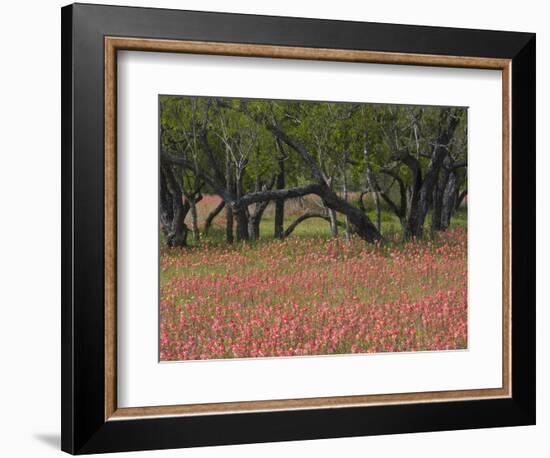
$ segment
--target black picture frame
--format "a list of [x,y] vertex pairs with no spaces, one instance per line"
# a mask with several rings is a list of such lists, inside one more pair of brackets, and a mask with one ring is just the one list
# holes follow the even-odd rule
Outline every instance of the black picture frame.
[[[217,13],[80,4],[62,7],[62,408],[62,450],[77,454],[357,436],[535,424],[535,141],[535,34],[509,32]],[[512,394],[510,398],[301,410],[153,418],[105,421],[104,408],[105,389],[104,260],[104,36],[204,41],[456,56],[512,59],[512,195]]]

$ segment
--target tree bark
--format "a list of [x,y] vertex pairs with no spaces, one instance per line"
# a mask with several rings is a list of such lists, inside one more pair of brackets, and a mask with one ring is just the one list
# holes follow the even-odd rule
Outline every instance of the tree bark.
[[[448,169],[444,167],[440,173],[440,177],[435,184],[433,192],[432,218],[431,225],[431,230],[432,234],[443,229],[444,228],[442,216],[443,207],[444,193],[450,177],[450,173]],[[444,162],[448,162],[447,158]]]
[[[420,195],[423,183],[420,167],[420,165],[416,159],[413,161],[409,161],[409,166],[413,175],[413,185],[410,193],[409,202],[406,218],[406,223],[403,236],[404,240],[407,240],[413,237],[422,237],[422,235],[424,220],[420,215]],[[410,166],[410,164],[414,162],[414,166]]]
[[189,202],[192,221],[192,228],[193,240],[196,242],[200,241],[200,231],[198,225],[198,217],[196,205],[202,200],[202,195],[199,193],[198,197],[186,198]]
[[210,228],[213,222],[213,221],[225,207],[225,203],[222,199],[219,204],[209,213],[205,221],[204,228],[204,234],[207,235]]
[[[199,137],[215,176],[203,171],[199,172],[199,177],[219,195],[225,200],[227,209],[231,208],[237,222],[237,240],[248,240],[248,216],[245,211],[247,206],[255,202],[261,202],[266,200],[283,199],[294,197],[300,197],[309,194],[316,194],[323,200],[328,208],[347,216],[354,232],[366,241],[372,243],[383,239],[381,234],[367,216],[361,210],[340,198],[327,184],[325,177],[316,162],[303,145],[291,138],[266,119],[260,121],[280,140],[295,150],[310,169],[316,182],[303,187],[248,193],[236,196],[228,180],[230,173],[223,177],[217,167],[205,133]],[[163,159],[168,161],[194,170],[194,165],[185,159],[171,156],[163,151]],[[232,231],[231,218],[228,211],[228,223],[226,227],[227,241],[231,243],[229,227]],[[226,168],[229,165],[226,160]]]
[[373,243],[382,240],[382,236],[368,217],[358,208],[345,201],[339,197],[329,188],[325,186],[318,195],[322,198],[328,208],[345,215],[348,217],[354,232],[367,242]]
[[407,224],[407,207],[409,200],[407,189],[404,182],[397,172],[390,170],[383,169],[382,172],[393,178],[396,183],[398,184],[400,196],[400,200],[399,204],[395,203],[388,194],[389,191],[394,183],[391,184],[389,188],[384,191],[381,189],[376,180],[374,180],[374,183],[383,200],[387,203],[399,220],[404,231],[406,230]]
[[190,207],[189,203],[187,199],[183,202],[182,190],[174,176],[173,170],[170,167],[161,169],[161,173],[164,177],[164,182],[168,191],[171,195],[172,211],[171,210],[172,219],[171,223],[166,227],[165,238],[167,246],[172,247],[183,247],[187,246],[187,241],[188,229],[184,221]]
[[[345,164],[342,172],[343,184],[343,188],[344,200],[347,204],[348,200],[348,196],[347,175],[345,169]],[[346,214],[345,219],[345,236],[347,241],[349,242],[351,238],[351,232],[349,218]],[[344,164],[348,163],[347,162],[347,158],[348,154],[346,153],[344,156]],[[335,224],[337,221],[336,219]]]
[[456,204],[458,199],[458,178],[455,172],[451,172],[448,179],[445,189],[443,193],[441,219],[440,230],[444,230],[449,228],[452,216],[456,208]]
[[331,209],[328,209],[329,218],[331,233],[332,237],[337,237],[338,235],[338,224],[337,216],[335,210]]
[[281,131],[277,126],[267,123],[266,126],[275,136],[295,150],[308,166],[313,176],[317,182],[318,189],[315,193],[321,198],[329,209],[342,213],[348,217],[354,232],[366,241],[371,243],[382,240],[381,234],[367,216],[361,210],[338,197],[336,193],[330,189],[322,172],[319,168],[315,160],[309,153],[304,146]]
[[[369,164],[369,149],[368,132],[365,135],[365,141],[363,153],[365,161],[365,169],[368,187],[373,195],[375,205],[376,215],[376,227],[379,232],[381,231],[381,212],[379,191],[377,186],[375,184],[375,180],[373,175],[372,170]],[[361,204],[362,202],[362,195],[361,197]]]
[[404,235],[405,239],[412,237],[423,238],[423,229],[426,216],[433,202],[433,197],[434,189],[438,181],[441,168],[444,160],[448,153],[448,146],[458,125],[459,121],[457,117],[452,115],[452,111],[442,112],[440,123],[447,123],[440,131],[431,155],[431,159],[424,177],[422,177],[418,160],[406,152],[402,157],[403,162],[408,166],[415,177],[406,229]]
[[249,221],[248,225],[249,231],[249,238],[252,240],[258,240],[260,237],[260,224],[264,213],[268,206],[270,201],[263,201],[265,202],[255,204],[255,208],[254,213],[249,216]]
[[[231,245],[234,241],[234,232],[233,228],[234,222],[234,214],[233,209],[227,200],[223,199],[226,201],[226,242]],[[233,190],[232,176],[230,156],[228,151],[226,149],[225,168],[225,190],[228,195],[232,194]],[[205,148],[206,148],[210,151],[206,137],[204,137],[203,143]],[[209,156],[212,156],[211,151]]]
[[467,189],[465,189],[458,195],[457,200],[455,207],[455,210],[459,208],[462,203],[467,196]]
[[236,235],[237,241],[245,241],[249,240],[248,223],[248,215],[246,209],[243,205],[237,205],[233,207],[233,213],[235,217],[236,223]]
[[169,191],[166,181],[166,175],[164,170],[161,166],[160,183],[160,194],[159,198],[160,202],[160,221],[161,229],[166,240],[170,231],[173,219],[173,199],[172,195]]
[[233,228],[234,224],[233,211],[231,207],[227,205],[226,206],[226,243],[231,244],[234,242],[234,233]]
[[[283,238],[284,222],[284,215],[285,199],[277,199],[275,202],[274,229],[274,237],[278,239]],[[276,189],[280,190],[285,188],[286,184],[284,154],[282,146],[279,139],[276,139],[276,141],[279,153],[278,164],[278,171],[276,179]]]
[[342,199],[324,183],[313,183],[308,185],[300,187],[281,190],[269,190],[251,193],[246,194],[239,199],[239,202],[233,205],[234,211],[236,207],[248,205],[257,202],[263,202],[267,200],[273,200],[281,198],[285,199],[304,196],[310,194],[314,194],[320,197],[325,204],[327,208],[348,216],[352,227],[352,231],[368,242],[374,242],[382,240],[382,237],[368,217],[358,208]]

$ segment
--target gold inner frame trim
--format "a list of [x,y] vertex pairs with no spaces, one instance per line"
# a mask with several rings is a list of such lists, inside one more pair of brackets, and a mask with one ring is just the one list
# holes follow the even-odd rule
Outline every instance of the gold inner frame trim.
[[[134,419],[148,417],[242,413],[264,411],[314,409],[413,403],[489,399],[511,397],[511,208],[511,60],[490,58],[394,53],[368,51],[206,42],[114,37],[105,37],[104,124],[104,151],[105,175],[104,204],[105,226],[104,240],[105,244],[105,385],[104,408],[106,421]],[[118,408],[117,399],[117,362],[116,263],[117,229],[116,223],[117,189],[116,153],[117,127],[117,54],[118,50],[273,58],[369,63],[489,69],[502,71],[502,164],[503,243],[502,250],[503,261],[502,318],[502,375],[503,385],[499,388],[370,395],[363,395],[255,401]]]

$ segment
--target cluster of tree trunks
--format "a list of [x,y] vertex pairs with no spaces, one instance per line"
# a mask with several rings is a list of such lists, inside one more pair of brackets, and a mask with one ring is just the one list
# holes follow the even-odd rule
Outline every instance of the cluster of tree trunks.
[[429,157],[429,164],[423,173],[419,158],[406,148],[394,147],[393,156],[398,167],[401,163],[408,168],[412,177],[412,186],[408,189],[395,167],[381,170],[397,183],[400,197],[397,203],[377,184],[373,186],[399,219],[403,228],[403,236],[405,240],[412,238],[423,238],[425,221],[429,211],[432,210],[432,217],[431,232],[448,229],[454,211],[459,207],[459,185],[456,170],[466,165],[453,163],[452,159],[449,153],[449,146],[459,122],[458,118],[453,115],[451,111],[443,112],[441,121],[440,132],[430,153],[424,153],[423,157]]
[[[344,170],[344,197],[340,196],[332,187],[332,177],[328,177],[304,144],[287,133],[273,118],[248,112],[244,107],[242,112],[268,130],[273,135],[278,168],[270,180],[262,182],[257,180],[252,190],[243,190],[242,174],[232,171],[231,145],[226,142],[225,164],[221,164],[211,145],[205,116],[197,139],[210,167],[199,168],[191,159],[162,151],[160,189],[160,219],[167,246],[186,246],[189,229],[185,223],[186,214],[191,213],[192,233],[195,241],[200,239],[196,206],[202,197],[201,188],[206,185],[223,199],[206,218],[203,232],[208,233],[215,217],[225,210],[227,243],[259,239],[261,219],[270,202],[274,202],[274,238],[288,237],[300,223],[311,218],[321,218],[329,223],[333,234],[337,234],[340,224],[336,214],[344,215],[347,237],[351,232],[368,242],[376,242],[383,239],[381,232],[381,199],[385,202],[401,222],[405,239],[423,237],[426,216],[432,211],[432,232],[448,228],[453,213],[464,198],[465,192],[459,195],[459,184],[457,170],[466,165],[453,163],[448,147],[460,120],[449,111],[442,112],[439,134],[430,152],[423,153],[430,161],[423,171],[418,154],[395,144],[392,153],[393,165],[380,170],[391,179],[391,186],[397,186],[400,198],[396,201],[380,186],[370,165],[368,132],[365,136],[364,154],[366,191],[362,193],[358,206],[349,202],[346,177]],[[307,211],[284,229],[285,200],[314,194],[319,197],[325,209],[321,212]],[[311,176],[311,182],[303,186],[287,188],[285,172],[287,149],[293,151],[307,167]],[[197,186],[190,192],[185,192],[176,176],[178,168],[194,172]],[[371,221],[364,208],[363,197],[367,192],[373,196],[376,209],[376,224]],[[412,185],[406,185],[398,170],[401,165],[407,166],[412,178]]]
[[171,247],[182,247],[187,246],[187,241],[189,229],[185,223],[185,219],[190,210],[195,209],[192,213],[193,229],[193,234],[198,233],[196,205],[202,198],[200,191],[192,196],[185,197],[179,182],[176,178],[173,168],[169,166],[162,166],[160,176],[160,221],[166,244]]
[[[242,194],[240,184],[232,185],[221,172],[214,159],[214,155],[208,141],[206,133],[201,136],[201,141],[213,172],[198,171],[199,178],[209,185],[224,200],[227,212],[227,240],[230,244],[233,240],[233,219],[235,220],[237,241],[244,241],[256,237],[259,233],[259,224],[264,211],[270,201],[280,202],[290,198],[300,197],[312,194],[317,195],[329,210],[343,214],[348,220],[354,233],[368,242],[374,242],[382,239],[381,234],[365,213],[341,197],[331,188],[330,184],[322,174],[309,152],[296,140],[292,139],[274,125],[266,125],[279,140],[294,149],[311,167],[315,182],[301,187],[274,189],[267,189]],[[186,159],[171,156],[167,153],[162,156],[164,162],[185,167],[192,168],[193,164]],[[260,204],[251,216],[248,207],[253,204]]]
[[264,124],[275,136],[280,141],[284,143],[294,150],[298,155],[308,166],[315,181],[311,186],[310,194],[316,194],[322,201],[329,211],[329,216],[333,211],[331,221],[331,227],[335,232],[337,225],[333,213],[338,213],[343,214],[351,226],[351,230],[360,237],[368,242],[375,242],[383,239],[380,232],[370,220],[368,216],[358,208],[339,196],[332,188],[330,179],[325,176],[313,157],[303,144],[296,139],[292,138],[288,135],[275,124],[263,119]]

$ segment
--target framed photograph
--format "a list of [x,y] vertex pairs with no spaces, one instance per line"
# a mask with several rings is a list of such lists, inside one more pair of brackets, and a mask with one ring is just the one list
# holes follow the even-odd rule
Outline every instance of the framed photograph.
[[78,4],[62,8],[62,450],[77,454],[535,424],[535,34]]

